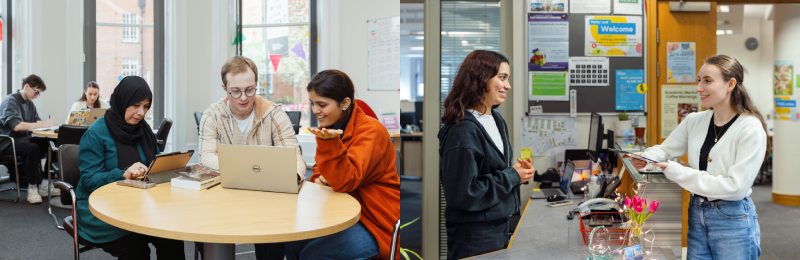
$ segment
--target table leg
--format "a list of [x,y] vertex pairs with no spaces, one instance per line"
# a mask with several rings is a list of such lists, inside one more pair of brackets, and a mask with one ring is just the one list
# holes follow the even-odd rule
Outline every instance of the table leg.
[[209,243],[205,243],[204,248],[204,259],[215,260],[235,260],[235,244],[227,244]]

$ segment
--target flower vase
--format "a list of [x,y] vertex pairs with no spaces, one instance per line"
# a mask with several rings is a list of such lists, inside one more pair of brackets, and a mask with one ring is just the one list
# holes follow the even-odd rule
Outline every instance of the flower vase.
[[634,221],[631,221],[632,225],[630,229],[629,228],[628,241],[628,246],[630,246],[641,245],[641,241],[643,237],[643,227],[644,223],[639,224]]

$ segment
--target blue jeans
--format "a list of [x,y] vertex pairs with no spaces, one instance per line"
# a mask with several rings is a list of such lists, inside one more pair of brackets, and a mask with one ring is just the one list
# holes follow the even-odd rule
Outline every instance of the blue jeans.
[[761,253],[760,244],[760,227],[758,223],[758,216],[751,198],[747,197],[739,201],[707,201],[692,195],[689,210],[688,222],[687,253],[687,259],[693,260],[700,259],[723,259],[727,260],[750,259],[758,259]]
[[285,252],[287,260],[310,259],[367,259],[373,256],[379,255],[379,248],[375,238],[360,221],[353,226],[340,232],[326,236],[313,239],[285,243]]

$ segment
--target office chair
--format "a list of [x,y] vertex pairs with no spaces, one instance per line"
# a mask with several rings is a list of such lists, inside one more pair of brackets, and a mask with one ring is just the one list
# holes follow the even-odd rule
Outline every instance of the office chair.
[[356,100],[354,101],[359,108],[361,108],[366,115],[372,117],[376,119],[378,119],[377,116],[370,106],[363,101],[358,99],[354,99]]
[[[5,201],[16,203],[19,201],[21,188],[19,183],[20,179],[18,169],[21,165],[25,161],[23,157],[17,156],[14,142],[14,138],[7,135],[0,135],[0,142],[4,139],[10,140],[10,144],[12,147],[12,155],[6,155],[0,156],[0,164],[4,165],[9,171],[9,176],[11,173],[10,171],[13,167],[15,175],[14,177],[15,186],[11,188],[0,190],[0,192],[17,190],[17,194],[16,199],[12,200],[6,199],[0,199],[0,200]],[[9,182],[11,178],[4,178],[0,179],[0,183],[4,183]]]
[[158,147],[159,151],[164,152],[164,151],[169,133],[173,122],[172,120],[168,118],[164,118],[164,119],[161,124],[156,135],[157,143],[158,141]]
[[200,124],[202,116],[202,112],[197,111],[193,113],[195,114],[194,115],[197,126],[198,135],[200,134],[199,131]]
[[97,247],[84,245],[79,242],[77,219],[77,214],[75,206],[76,200],[75,188],[78,184],[80,180],[80,172],[78,162],[79,145],[66,144],[59,147],[59,162],[62,173],[60,176],[61,181],[56,181],[54,185],[61,190],[64,194],[61,198],[62,205],[72,205],[72,215],[65,218],[63,226],[65,231],[73,238],[75,260],[79,260],[79,253],[94,249]]
[[[62,124],[58,129],[59,135],[55,144],[53,141],[49,141],[50,147],[50,152],[48,153],[47,164],[49,168],[47,172],[49,172],[48,179],[48,183],[52,182],[50,177],[54,175],[61,176],[59,163],[52,160],[53,156],[58,159],[59,146],[66,144],[70,144],[79,145],[82,137],[90,126],[72,125]],[[52,203],[50,202],[52,198],[51,194],[48,191],[48,212],[53,218],[58,230],[64,230],[63,226],[59,225],[58,220],[52,210]]]
[[301,111],[285,111],[285,112],[289,118],[296,135],[299,134],[300,124],[299,124],[301,117]]
[[390,260],[395,260],[397,252],[396,251],[398,247],[398,243],[400,227],[400,219],[398,219],[395,224],[391,242]]

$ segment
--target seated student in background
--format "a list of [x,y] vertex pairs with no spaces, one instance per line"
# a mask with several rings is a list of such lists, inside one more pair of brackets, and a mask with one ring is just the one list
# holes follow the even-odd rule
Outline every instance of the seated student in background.
[[145,80],[137,76],[127,76],[119,83],[111,96],[111,108],[87,130],[81,139],[78,160],[81,177],[76,189],[79,239],[85,244],[101,248],[106,252],[120,259],[150,259],[149,243],[154,245],[158,259],[185,259],[183,241],[155,237],[131,232],[112,226],[95,217],[89,210],[88,200],[92,192],[105,185],[124,179],[134,179],[147,173],[147,165],[154,160],[155,156],[159,153],[155,136],[150,126],[144,118],[151,105],[152,93]]
[[[200,122],[200,135],[199,139],[200,147],[200,164],[218,171],[219,167],[219,160],[217,152],[217,144],[253,145],[291,147],[296,150],[298,180],[303,180],[307,167],[302,155],[288,115],[282,110],[281,106],[256,95],[256,89],[258,70],[254,62],[247,58],[240,56],[235,56],[226,61],[221,70],[222,88],[227,95],[218,102],[210,105],[204,112]],[[255,244],[256,258],[260,260],[271,259],[284,259],[284,246],[281,242],[272,244]],[[196,243],[202,253],[203,243]]]
[[[15,139],[13,146],[10,139],[3,139],[0,143],[0,155],[13,155],[16,150],[16,155],[26,158],[23,167],[19,167],[19,175],[27,176],[28,190],[27,202],[34,204],[42,203],[42,196],[48,196],[48,187],[39,187],[43,179],[47,177],[41,167],[41,160],[49,149],[47,138],[32,137],[30,130],[42,127],[49,127],[53,125],[53,120],[49,119],[43,122],[39,117],[37,110],[32,100],[36,98],[46,90],[45,83],[38,75],[30,75],[23,79],[21,90],[5,97],[0,105],[0,134],[7,135]],[[53,183],[49,183],[49,188],[52,196],[60,196],[60,190],[53,188]],[[13,177],[15,175],[9,171]]]
[[508,217],[513,214],[519,212],[520,203],[519,186],[532,178],[534,171],[529,160],[514,159],[506,123],[499,113],[493,110],[503,104],[511,87],[508,81],[510,70],[507,58],[497,52],[481,50],[475,50],[465,58],[453,82],[452,88],[444,103],[445,111],[441,122],[446,125],[439,131],[440,177],[446,201],[445,218],[446,219],[448,259],[460,259],[503,249],[509,245],[508,235],[509,231]]
[[288,260],[299,259],[364,259],[379,255],[381,259],[389,259],[391,247],[391,237],[395,222],[400,218],[400,183],[395,164],[395,150],[387,130],[379,121],[366,115],[354,102],[354,85],[346,74],[337,70],[326,70],[318,73],[311,78],[307,88],[312,105],[312,110],[319,118],[319,129],[308,129],[317,136],[316,165],[312,166],[314,173],[311,178],[315,183],[329,185],[335,191],[351,194],[361,205],[360,221],[353,226],[338,233],[314,239],[287,243],[286,255]]
[[[99,85],[95,81],[91,81],[84,87],[84,91],[82,97],[71,106],[70,112],[80,110],[95,108],[102,108],[106,109],[110,107],[107,103],[99,99]],[[68,115],[65,124],[69,124],[69,113]]]

